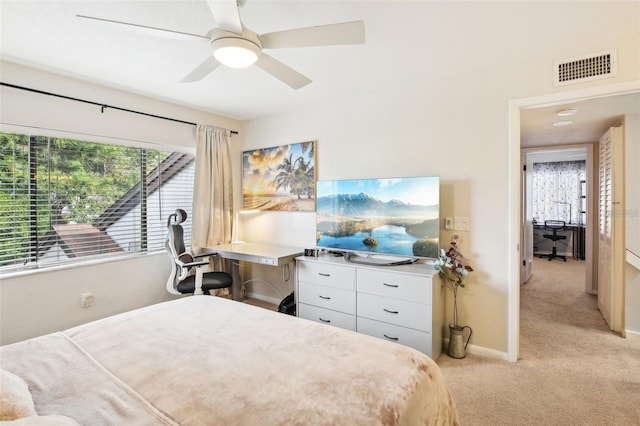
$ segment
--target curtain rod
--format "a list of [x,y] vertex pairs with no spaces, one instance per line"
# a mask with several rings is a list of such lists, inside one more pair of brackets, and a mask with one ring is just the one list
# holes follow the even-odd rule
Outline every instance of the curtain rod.
[[[5,86],[11,88],[23,90],[39,94],[85,103],[101,107],[101,112],[104,113],[104,110],[108,108],[112,109],[146,116],[189,125],[197,126],[197,123],[190,122],[186,121],[158,115],[128,109],[106,104],[78,98],[58,94],[8,83],[0,82],[0,86]],[[230,130],[230,134],[238,134],[238,131]]]

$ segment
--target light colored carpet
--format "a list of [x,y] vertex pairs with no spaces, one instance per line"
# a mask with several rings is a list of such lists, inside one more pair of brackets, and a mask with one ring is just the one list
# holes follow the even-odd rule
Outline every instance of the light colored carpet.
[[[462,425],[640,425],[640,341],[637,337],[625,339],[609,331],[597,308],[597,298],[584,292],[584,262],[568,259],[566,263],[556,260],[534,259],[534,275],[521,289],[520,360],[514,363],[483,358],[469,354],[463,359],[454,359],[443,353],[438,360],[458,407]],[[473,318],[468,321],[473,326]]]

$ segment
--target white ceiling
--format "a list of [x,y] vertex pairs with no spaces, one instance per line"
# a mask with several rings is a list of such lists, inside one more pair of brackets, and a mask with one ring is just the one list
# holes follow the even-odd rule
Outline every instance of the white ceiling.
[[[588,143],[597,142],[609,127],[621,124],[624,114],[640,113],[640,93],[629,94],[605,97],[558,105],[526,109],[521,110],[521,147],[547,146],[580,143]],[[558,111],[574,108],[578,111],[572,116],[563,117],[556,115]],[[561,127],[554,127],[552,123],[566,120],[574,122],[570,125]]]
[[[240,11],[244,25],[259,34],[275,31],[358,20],[365,21],[366,45],[357,45],[269,50],[269,54],[313,80],[310,85],[295,91],[256,67],[240,70],[220,67],[198,83],[178,83],[210,54],[208,43],[195,40],[179,40],[131,30],[124,26],[104,24],[75,17],[80,14],[195,34],[205,34],[216,25],[205,0],[153,1],[28,1],[0,0],[0,58],[197,108],[240,120],[246,120],[331,102],[339,103],[342,98],[369,93],[377,86],[402,84],[405,80],[420,78],[416,73],[428,67],[429,55],[415,56],[414,52],[424,50],[423,41],[454,17],[455,13],[432,18],[430,26],[425,24],[426,16],[413,16],[398,2],[352,1],[282,1],[248,0]],[[594,141],[624,113],[640,112],[640,94],[607,98],[568,105],[579,107],[572,127],[550,127],[560,106],[522,110],[522,147]],[[466,43],[463,39],[447,40],[454,52],[456,43]],[[447,5],[435,3],[433,7],[442,9]],[[398,31],[397,21],[404,23]]]
[[[264,116],[335,98],[364,89],[377,77],[375,51],[384,47],[377,43],[374,18],[364,23],[368,44],[362,45],[336,46],[269,50],[267,53],[310,78],[314,83],[295,91],[256,67],[239,70],[220,67],[198,83],[180,83],[181,79],[207,58],[210,53],[208,41],[174,39],[116,24],[107,24],[75,17],[80,14],[200,35],[204,35],[216,25],[205,0],[153,1],[27,1],[1,0],[1,56],[5,59],[54,71],[191,106],[241,120]],[[303,27],[361,20],[367,17],[359,10],[361,2],[287,2],[250,0],[239,10],[245,26],[259,34]]]

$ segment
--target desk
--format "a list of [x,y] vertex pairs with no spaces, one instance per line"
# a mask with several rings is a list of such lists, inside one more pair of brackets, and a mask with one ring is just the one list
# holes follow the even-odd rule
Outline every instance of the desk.
[[[238,242],[206,247],[206,251],[212,251],[218,253],[220,257],[227,259],[239,261],[246,261],[258,264],[274,266],[281,266],[287,264],[292,261],[297,257],[303,254],[304,250],[302,248],[265,243],[245,242]],[[240,281],[239,264],[236,262],[232,262],[232,269],[231,273],[233,278],[232,293],[233,300],[240,300],[242,292],[242,284]]]
[[[563,231],[558,231],[558,235],[566,235],[571,237],[571,239],[564,242],[559,242],[560,245],[566,244],[566,247],[571,249],[571,254],[575,260],[585,260],[585,226],[576,224],[566,224],[566,229]],[[548,245],[553,244],[548,240],[543,238],[542,234],[552,232],[544,228],[544,224],[533,224],[534,232],[534,254],[538,255],[543,254],[547,254],[547,251],[541,250],[545,253],[541,253],[538,246],[543,245]],[[566,255],[570,255],[568,252]]]

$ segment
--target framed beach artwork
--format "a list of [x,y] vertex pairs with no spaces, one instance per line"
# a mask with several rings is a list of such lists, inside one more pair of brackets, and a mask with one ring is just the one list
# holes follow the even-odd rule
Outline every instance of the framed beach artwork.
[[315,141],[309,141],[267,148],[261,148],[243,152],[242,189],[242,210],[295,211],[301,211],[314,212],[316,207],[315,192],[316,179],[315,168]]

